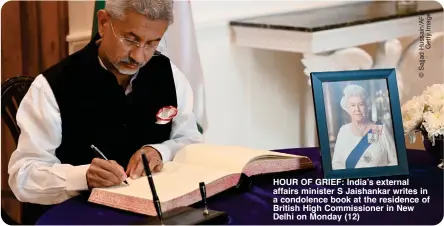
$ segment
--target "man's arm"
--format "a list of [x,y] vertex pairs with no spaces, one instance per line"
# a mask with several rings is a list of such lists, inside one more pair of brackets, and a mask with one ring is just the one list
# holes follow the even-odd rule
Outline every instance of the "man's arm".
[[88,189],[86,179],[86,175],[89,165],[75,166],[67,164],[61,164],[60,160],[55,156],[55,150],[60,145],[62,136],[60,115],[57,103],[50,87],[44,76],[38,75],[20,104],[16,117],[18,125],[21,130],[17,148],[12,154],[8,166],[9,180],[9,184],[13,192],[19,201],[42,204],[56,204],[78,194],[78,191]]
[[163,162],[170,161],[173,159],[177,151],[188,144],[203,142],[203,135],[198,130],[195,116],[193,112],[193,92],[188,80],[186,78],[184,74],[172,63],[171,64],[175,83],[178,106],[178,115],[172,119],[172,132],[170,137],[171,139],[159,144],[150,144],[146,145],[154,148],[161,154]]

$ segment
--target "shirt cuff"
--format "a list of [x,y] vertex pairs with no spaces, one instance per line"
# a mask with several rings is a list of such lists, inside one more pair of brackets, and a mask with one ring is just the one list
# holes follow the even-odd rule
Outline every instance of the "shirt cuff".
[[90,165],[86,165],[74,166],[68,171],[66,179],[67,185],[66,189],[69,191],[77,191],[88,190],[87,180],[86,177],[86,173]]
[[164,145],[160,144],[155,144],[153,145],[144,145],[144,147],[146,147],[148,146],[153,148],[157,150],[160,154],[163,162],[167,162],[172,160],[172,155],[170,149]]

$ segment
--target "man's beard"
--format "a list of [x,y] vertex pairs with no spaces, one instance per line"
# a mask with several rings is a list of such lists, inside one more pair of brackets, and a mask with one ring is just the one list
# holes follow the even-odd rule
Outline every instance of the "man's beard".
[[[142,67],[146,64],[146,62],[141,64],[132,59],[132,58],[128,56],[116,61],[117,62],[111,61],[111,62],[115,68],[119,71],[119,73],[127,75],[132,75],[137,73],[140,69]],[[120,63],[124,63],[129,64],[136,65],[136,68],[134,69],[126,68],[123,66],[118,64]]]

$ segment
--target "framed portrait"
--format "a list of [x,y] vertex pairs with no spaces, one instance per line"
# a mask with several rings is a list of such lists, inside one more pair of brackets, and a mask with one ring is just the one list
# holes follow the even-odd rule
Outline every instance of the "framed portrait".
[[323,169],[325,178],[362,178],[408,174],[408,167],[400,104],[395,69],[376,69],[372,70],[311,72],[311,79],[318,136],[321,153]]

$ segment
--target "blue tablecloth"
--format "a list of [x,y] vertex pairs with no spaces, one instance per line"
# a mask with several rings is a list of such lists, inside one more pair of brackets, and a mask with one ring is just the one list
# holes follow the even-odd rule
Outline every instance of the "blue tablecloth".
[[[351,224],[438,224],[443,218],[443,171],[439,169],[426,152],[414,150],[407,151],[410,171],[410,175],[375,178],[371,180],[390,178],[388,179],[409,179],[410,184],[407,188],[427,189],[430,196],[430,203],[421,204],[405,204],[414,206],[414,210],[410,212],[400,212],[396,211],[390,212],[359,212],[359,222],[347,221]],[[340,222],[331,220],[318,221],[306,220],[278,221],[273,220],[273,198],[283,195],[273,195],[273,189],[277,188],[272,184],[273,176],[259,176],[254,178],[249,191],[240,192],[232,190],[210,198],[208,202],[209,208],[227,212],[229,216],[229,224],[318,224],[347,224],[343,217]],[[145,216],[106,207],[86,202],[87,197],[80,196],[68,200],[50,209],[38,220],[37,224],[42,225],[56,224],[61,225],[71,224],[80,225],[85,224],[128,225],[145,218]],[[281,152],[308,156],[314,163],[315,169],[283,174],[274,177],[285,178],[322,178],[320,157],[318,148],[302,148],[298,149],[278,150]],[[329,197],[332,195],[312,195],[309,197]],[[328,187],[311,185],[312,188]],[[297,197],[297,195],[290,195],[287,197]],[[378,197],[378,195],[368,195],[372,197]],[[301,186],[295,186],[292,188],[301,188]],[[199,202],[195,207],[201,207]]]

